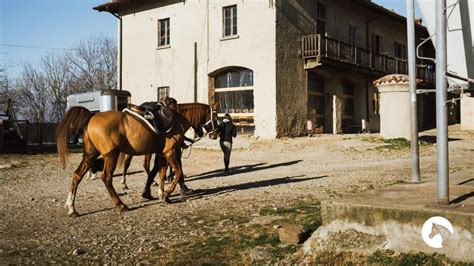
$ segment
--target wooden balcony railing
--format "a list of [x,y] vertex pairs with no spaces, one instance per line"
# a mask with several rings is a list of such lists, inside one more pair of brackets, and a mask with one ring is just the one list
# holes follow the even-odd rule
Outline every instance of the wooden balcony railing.
[[[319,61],[323,58],[331,59],[342,62],[347,63],[383,74],[408,74],[408,64],[407,60],[376,53],[356,46],[323,36],[317,34],[302,37],[302,55],[304,60],[315,59]],[[422,79],[426,83],[433,84],[435,80],[434,72],[429,70],[426,65],[419,64],[417,67],[417,77]]]

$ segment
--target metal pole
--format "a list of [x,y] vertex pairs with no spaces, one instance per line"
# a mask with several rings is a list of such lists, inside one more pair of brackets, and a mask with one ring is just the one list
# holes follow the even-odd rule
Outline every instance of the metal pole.
[[[407,12],[407,33],[408,55],[409,91],[409,96],[411,116],[411,161],[412,167],[411,182],[420,182],[420,170],[419,155],[418,132],[417,109],[416,79],[416,66],[415,43],[415,33],[414,0],[406,0]],[[398,61],[397,64],[398,67]]]
[[437,136],[437,203],[446,205],[449,204],[449,181],[448,170],[449,166],[448,157],[448,135],[447,112],[446,100],[447,98],[447,82],[446,78],[447,62],[447,50],[446,27],[446,0],[437,0],[436,3],[436,114]]
[[197,50],[197,42],[194,42],[194,100],[195,104],[197,101],[198,95],[198,86],[197,75],[198,67]]

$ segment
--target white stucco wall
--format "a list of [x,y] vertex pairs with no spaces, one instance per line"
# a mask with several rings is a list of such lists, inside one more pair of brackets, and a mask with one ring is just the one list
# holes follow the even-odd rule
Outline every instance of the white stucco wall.
[[[123,89],[132,92],[132,102],[137,104],[147,101],[154,101],[157,97],[157,88],[163,86],[169,86],[171,96],[176,98],[180,102],[192,102],[194,98],[194,42],[197,42],[198,66],[198,102],[208,103],[208,74],[222,68],[232,66],[239,66],[251,69],[254,73],[254,111],[256,128],[254,135],[265,138],[276,138],[276,107],[275,48],[275,8],[269,1],[246,0],[216,1],[188,0],[123,16]],[[222,7],[237,4],[238,20],[238,38],[222,40]],[[170,48],[157,49],[157,20],[165,18],[170,18]]]
[[377,87],[380,93],[380,135],[384,138],[388,139],[399,138],[404,138],[411,141],[410,120],[409,91],[407,82],[400,82],[398,83],[388,83],[378,84]]

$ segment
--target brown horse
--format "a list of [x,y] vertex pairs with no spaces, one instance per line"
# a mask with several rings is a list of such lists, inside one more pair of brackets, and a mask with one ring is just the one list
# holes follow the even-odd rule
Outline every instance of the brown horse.
[[[177,104],[173,98],[170,98],[169,106],[189,120],[189,127],[184,127],[184,131],[187,131],[191,126],[199,138],[203,137],[205,134],[209,133],[210,138],[214,139],[218,136],[214,134],[217,128],[217,103],[210,106],[206,104],[198,103],[189,103]],[[134,155],[127,155],[124,163],[124,167],[122,179],[122,183],[123,189],[128,189],[126,182],[127,171]],[[150,168],[151,154],[147,154],[143,165],[148,176],[150,173]],[[186,193],[189,190],[184,183],[184,175],[182,172],[182,177],[179,181],[179,185],[182,193]],[[182,152],[179,146],[176,151],[178,163],[182,168],[181,159]],[[166,168],[164,173],[166,175]],[[160,161],[160,158],[156,159]],[[163,163],[162,161],[157,163]]]
[[[70,135],[80,133],[82,128],[84,149],[82,161],[74,172],[72,178],[72,182],[66,204],[69,209],[68,216],[78,216],[74,206],[77,189],[84,175],[94,163],[101,154],[104,161],[104,167],[102,175],[102,179],[115,205],[122,211],[127,211],[128,207],[121,201],[112,184],[112,177],[121,153],[139,155],[154,153],[164,158],[176,170],[176,175],[166,192],[162,185],[160,189],[161,199],[169,203],[169,196],[174,190],[181,175],[181,168],[177,160],[175,149],[184,139],[184,128],[189,128],[189,120],[175,111],[171,129],[168,133],[157,134],[136,117],[128,113],[116,111],[103,112],[94,114],[82,107],[74,107],[68,110],[58,127],[57,136],[57,147],[60,160],[64,167],[66,166],[66,159],[68,152],[67,142]],[[151,198],[150,189],[154,176],[148,176],[147,184],[142,195],[146,198]],[[155,168],[160,166],[155,165],[152,171],[156,173]],[[160,182],[164,185],[164,179]]]

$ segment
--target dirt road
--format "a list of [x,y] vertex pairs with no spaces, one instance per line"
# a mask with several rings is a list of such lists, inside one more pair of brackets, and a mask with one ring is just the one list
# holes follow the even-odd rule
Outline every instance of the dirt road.
[[[141,165],[144,157],[135,157],[129,171],[128,190],[121,189],[120,176],[114,177],[114,186],[132,211],[122,214],[115,208],[101,180],[82,180],[75,205],[80,217],[69,218],[64,204],[70,185],[72,172],[80,161],[81,153],[72,153],[66,170],[60,168],[56,154],[0,155],[0,261],[4,263],[127,262],[186,264],[193,263],[248,263],[259,260],[266,261],[300,262],[304,259],[294,255],[302,246],[279,243],[276,228],[281,225],[299,223],[312,230],[320,223],[318,202],[323,199],[333,198],[374,189],[410,180],[409,143],[402,141],[385,142],[375,135],[363,134],[359,135],[325,135],[292,139],[266,140],[238,137],[231,158],[231,175],[222,176],[222,154],[215,143],[206,148],[208,141],[193,149],[189,159],[184,160],[184,170],[187,176],[187,185],[197,192],[193,195],[182,199],[177,193],[172,198],[173,204],[145,200],[140,196],[146,177]],[[450,172],[471,169],[474,152],[474,132],[460,132],[457,125],[450,128]],[[435,131],[427,131],[420,148],[422,180],[433,179],[436,175],[436,146],[433,142]],[[158,197],[156,186],[151,193]]]

